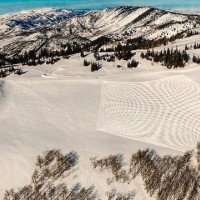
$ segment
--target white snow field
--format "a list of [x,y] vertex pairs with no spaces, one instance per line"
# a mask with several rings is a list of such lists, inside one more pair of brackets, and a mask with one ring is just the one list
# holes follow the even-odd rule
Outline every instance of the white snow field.
[[200,139],[200,85],[183,75],[178,75],[158,80],[140,83],[122,82],[109,82],[107,81],[102,83],[102,96],[97,129],[115,134],[120,136],[153,144],[182,151],[184,152],[189,150],[193,150],[196,144]]
[[[140,50],[135,59],[141,61],[137,69],[128,69],[124,61],[114,63],[103,62],[103,68],[96,72],[92,73],[89,68],[83,66],[83,59],[77,54],[66,60],[62,60],[53,65],[44,65],[33,67],[23,67],[27,73],[21,76],[12,75],[0,80],[0,197],[1,200],[6,189],[19,188],[30,183],[36,157],[44,151],[56,148],[61,149],[64,154],[73,150],[77,152],[80,156],[79,166],[76,178],[66,180],[66,184],[79,182],[84,186],[94,185],[102,199],[106,199],[106,193],[114,188],[120,192],[136,190],[136,200],[150,200],[155,198],[149,196],[145,190],[140,176],[129,185],[114,182],[108,186],[107,181],[109,174],[100,172],[92,168],[90,160],[91,156],[107,156],[111,154],[123,153],[127,159],[139,149],[152,148],[162,155],[167,154],[175,155],[182,154],[183,149],[191,149],[196,147],[195,141],[199,138],[198,134],[199,126],[199,102],[200,98],[199,87],[195,82],[200,83],[200,69],[198,65],[191,64],[184,69],[168,70],[160,65],[152,65],[150,61],[140,60]],[[116,132],[112,134],[96,130],[101,96],[101,84],[105,81],[112,81],[107,83],[113,96],[107,96],[115,100],[104,110],[109,110],[112,115],[108,121],[113,120],[109,128]],[[122,64],[122,69],[114,66],[118,64]],[[93,56],[88,54],[87,59],[91,60]],[[139,134],[144,138],[144,142],[137,139],[142,137]],[[135,132],[129,132],[135,126]],[[134,113],[137,119],[132,118]],[[152,135],[147,136],[151,131]],[[115,88],[117,84],[120,88]],[[113,84],[114,88],[110,88]]]

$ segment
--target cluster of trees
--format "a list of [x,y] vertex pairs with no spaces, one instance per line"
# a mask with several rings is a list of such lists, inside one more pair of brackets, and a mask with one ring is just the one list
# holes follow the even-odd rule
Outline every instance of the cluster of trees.
[[94,53],[94,58],[98,61],[103,60],[109,62],[115,62],[116,58],[117,57],[113,54],[109,54],[111,55],[107,54],[99,55],[99,53],[97,52]]
[[13,66],[11,67],[4,68],[0,70],[0,78],[4,78],[11,74],[12,73],[19,75],[22,75],[24,73],[22,69],[15,69]]
[[195,43],[194,45],[194,49],[199,49],[200,48],[200,44],[199,43]]
[[[133,39],[128,39],[125,45],[120,45],[121,44],[119,41],[120,48],[121,51],[125,51],[127,52],[132,50],[143,49],[149,49],[157,47],[162,45],[166,45],[170,42],[171,43],[178,39],[180,39],[184,37],[190,37],[190,36],[198,34],[197,32],[193,31],[184,31],[186,32],[179,33],[168,38],[165,36],[159,39],[150,40],[145,38],[141,36]],[[100,48],[101,53],[102,52],[112,52],[117,51],[115,50],[119,48],[118,46],[115,48],[106,48],[108,49]]]
[[[116,57],[120,60],[120,59],[129,60],[133,56],[131,52],[132,50],[143,49],[148,49],[168,44],[168,43],[184,37],[189,37],[198,33],[191,31],[184,31],[186,32],[179,33],[168,38],[165,36],[159,39],[150,40],[145,38],[141,36],[133,39],[128,39],[125,44],[121,45],[120,41],[116,48],[109,48],[105,49],[101,47],[103,46],[112,42],[114,42],[110,38],[103,36],[94,41],[91,42],[84,45],[75,42],[72,44],[62,44],[59,51],[51,50],[43,47],[41,48],[37,48],[33,50],[15,55],[11,58],[12,57],[8,58],[11,63],[13,64],[22,63],[25,65],[30,65],[32,66],[44,63],[48,58],[51,61],[47,61],[53,64],[55,62],[54,59],[61,56],[64,57],[68,57],[69,55],[77,53],[81,53],[81,57],[84,57],[83,49],[84,50],[97,52],[99,50],[103,52],[115,52]],[[196,47],[199,48],[199,44],[196,44]],[[0,64],[1,66],[1,61]]]
[[111,190],[111,191],[107,193],[108,199],[109,200],[134,200],[135,196],[135,191],[133,191],[126,193],[121,193],[116,191],[116,189],[115,189]]
[[84,66],[88,66],[91,65],[91,72],[98,71],[101,67],[102,69],[102,65],[100,63],[96,62],[92,62],[85,59],[84,60]]
[[108,61],[106,62],[115,62],[116,58],[115,55],[112,55],[108,56],[106,60]]
[[125,47],[125,49],[120,42],[119,42],[117,46],[114,51],[114,53],[115,57],[119,60],[123,59],[124,60],[130,60],[135,54],[130,51],[130,49]]
[[[71,152],[67,154],[63,154],[60,150],[50,150],[41,155],[38,156],[35,164],[36,168],[32,176],[30,184],[16,191],[13,189],[6,191],[4,196],[4,200],[66,200],[100,200],[102,199],[98,194],[94,187],[95,186],[84,187],[79,183],[72,186],[67,186],[62,179],[71,177],[73,180],[76,175],[77,165],[79,160],[79,155],[75,152]],[[108,200],[133,200],[135,196],[135,192],[133,191],[125,193],[121,193],[114,189],[106,193]],[[117,165],[121,161],[116,161],[116,158],[111,158]],[[114,169],[115,171],[119,169]]]
[[141,54],[141,58],[145,58],[149,60],[153,60],[155,62],[160,62],[164,65],[168,67],[167,68],[171,69],[173,66],[173,68],[184,67],[187,62],[188,62],[190,58],[188,54],[187,54],[185,50],[181,51],[176,48],[174,51],[173,47],[170,51],[169,47],[166,51],[164,48],[164,51],[156,52],[153,49],[152,51],[148,50],[147,51],[144,55],[143,51]]
[[14,69],[14,73],[18,75],[21,75],[25,73],[25,71],[24,73],[22,69]]
[[127,67],[130,68],[136,68],[138,66],[139,62],[134,59],[132,59],[129,63],[128,61]]
[[101,67],[102,69],[102,65],[100,63],[92,62],[91,63],[91,72],[98,71]]
[[85,56],[84,51],[81,50],[80,55],[81,57],[85,57],[86,55]]
[[[107,171],[111,174],[113,178],[106,181],[109,186],[113,181],[130,184],[132,180],[133,180],[140,174],[143,180],[147,193],[151,196],[155,196],[157,200],[172,200],[170,199],[179,200],[195,200],[200,199],[200,184],[199,186],[200,178],[199,174],[200,164],[200,142],[197,145],[196,157],[198,168],[194,166],[194,159],[193,161],[194,152],[190,151],[187,152],[181,156],[160,156],[152,149],[140,150],[132,155],[129,162],[125,162],[123,154],[110,155],[106,157],[100,158],[95,157],[91,158],[91,162],[94,168],[99,168],[101,172]],[[30,184],[16,191],[12,189],[5,192],[4,200],[18,200],[37,199],[44,200],[48,199],[57,200],[100,200],[100,198],[94,187],[85,188],[78,184],[69,189],[65,183],[62,183],[62,179],[70,176],[74,177],[79,158],[76,152],[71,152],[67,154],[63,154],[60,150],[52,150],[44,153],[44,154],[37,157],[36,168],[32,176],[32,180]],[[136,192],[132,191],[124,194],[119,192],[114,189],[106,193],[109,200],[133,200]]]
[[194,55],[193,56],[192,61],[195,63],[200,64],[200,59],[198,55],[198,57]]
[[23,63],[21,64],[23,65],[33,66],[40,65],[46,62],[46,64],[53,64],[59,60],[60,53],[58,52],[49,53],[46,49],[41,49],[40,53],[38,54],[36,51],[32,50],[28,52],[25,52],[20,58],[19,63]]
[[161,157],[151,150],[148,149],[144,151],[140,151],[132,156],[130,164],[130,170],[134,178],[137,174],[141,174],[141,175],[145,184],[146,191],[151,195],[149,196],[155,195],[158,200],[162,200],[164,199],[168,200],[175,199],[173,200],[186,199],[200,199],[199,188],[200,190],[198,183],[200,180],[198,175],[198,171],[191,164],[192,152],[187,152],[182,156],[178,156],[174,157],[168,156]]
[[6,60],[4,56],[0,54],[0,78],[4,78],[8,76],[12,73],[19,75],[23,74],[24,73],[22,69],[18,68],[14,68],[14,66]]
[[55,186],[51,185],[52,184],[47,185],[43,192],[43,195],[37,195],[38,188],[34,188],[30,185],[21,189],[17,192],[13,190],[9,191],[7,191],[4,197],[4,200],[99,200],[98,194],[95,191],[93,186],[86,188],[82,186],[78,183],[73,186],[72,188],[68,189],[64,183],[59,183]]
[[61,50],[52,51],[45,48],[37,49],[26,51],[22,54],[18,54],[12,57],[8,57],[7,59],[10,63],[15,64],[21,63],[24,65],[34,66],[42,64],[46,62],[48,63],[46,64],[53,64],[58,61],[58,57],[67,57],[72,54],[79,53],[82,51],[82,48],[80,44],[74,42],[73,44],[66,44],[61,45]]
[[1,70],[0,73],[0,78],[4,78],[8,75],[6,70]]
[[84,48],[92,50],[93,49],[94,51],[98,51],[102,46],[107,44],[113,41],[112,40],[112,39],[109,38],[105,36],[101,36],[103,37],[98,38],[95,40],[91,41],[91,43],[86,45]]
[[5,60],[1,59],[0,60],[0,68],[1,68],[5,67],[6,63]]
[[188,45],[185,45],[185,50],[188,50],[193,48],[194,49],[199,49],[200,48],[200,44],[195,42],[195,44],[190,46],[189,48]]
[[[160,156],[153,150],[148,149],[144,150],[140,150],[136,153],[132,155],[129,163],[128,167],[124,164],[123,155],[115,155],[106,157],[101,159],[93,158],[91,160],[94,168],[100,168],[102,172],[102,170],[106,170],[111,173],[116,181],[121,181],[130,183],[133,180],[140,174],[144,182],[145,188],[150,196],[155,196],[157,200],[172,200],[170,199],[179,200],[195,200],[200,198],[200,194],[199,192],[200,188],[199,184],[200,178],[198,169],[193,166],[192,163],[193,152],[187,152],[182,156],[177,156],[173,157],[169,156]],[[198,142],[197,149],[197,153],[196,155],[198,166],[200,162],[200,145]]]
[[[75,186],[70,192],[64,183],[58,183],[61,182],[57,180],[62,179],[63,175],[68,175],[73,172],[74,167],[77,165],[79,157],[76,152],[71,152],[65,155],[58,150],[52,150],[45,152],[42,156],[38,156],[36,163],[36,168],[32,176],[32,180],[30,184],[20,189],[16,193],[12,188],[10,191],[6,191],[4,198],[4,200],[17,200],[38,199],[43,200],[50,199],[54,200],[61,199],[76,199],[77,195],[78,195],[83,192],[83,188]],[[87,194],[88,191],[85,189],[83,194]],[[66,198],[71,195],[74,198]],[[89,189],[91,193],[94,190]],[[77,194],[77,190],[79,193]]]
[[[115,48],[114,53],[109,55],[107,54],[101,55],[97,52],[94,53],[94,57],[97,61],[100,60],[104,60],[108,62],[115,62],[116,59],[120,60],[122,59],[127,61],[131,59],[136,53],[134,53],[124,48],[121,44],[122,43],[118,43],[117,47]],[[138,62],[133,59],[127,64],[128,69],[129,68],[136,68],[138,66],[139,62]],[[93,64],[86,60],[84,60],[84,66],[92,65]],[[101,65],[95,64],[93,68],[97,70],[98,70],[100,66],[101,69]],[[121,67],[120,65],[119,69]],[[90,70],[93,71],[93,69]]]
[[107,170],[108,171],[113,175],[113,178],[107,180],[108,185],[110,185],[114,180],[116,181],[120,181],[124,183],[129,180],[129,176],[127,171],[123,169],[125,162],[124,163],[124,158],[122,154],[117,154],[115,155],[110,155],[107,157],[106,157],[99,159],[97,157],[91,158],[91,162],[94,168],[100,168],[102,172],[103,171]]

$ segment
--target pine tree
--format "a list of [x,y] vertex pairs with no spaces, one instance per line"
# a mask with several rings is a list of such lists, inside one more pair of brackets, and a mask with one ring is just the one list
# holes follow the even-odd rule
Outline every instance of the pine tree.
[[84,59],[84,66],[86,66],[90,65],[90,62]]
[[195,50],[197,47],[197,45],[195,41],[194,48]]
[[81,57],[85,57],[84,52],[82,50],[80,54]]
[[141,57],[143,60],[145,56],[143,52],[141,53]]

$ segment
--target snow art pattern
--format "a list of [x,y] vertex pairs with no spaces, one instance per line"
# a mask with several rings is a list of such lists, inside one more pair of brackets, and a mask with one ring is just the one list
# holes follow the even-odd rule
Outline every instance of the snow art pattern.
[[137,83],[131,82],[102,82],[102,96],[97,127],[97,129],[103,131],[136,140],[154,144],[161,146],[184,151],[193,149],[194,147],[200,139],[200,86],[185,76],[183,75],[178,75],[159,80],[147,82],[141,82]]

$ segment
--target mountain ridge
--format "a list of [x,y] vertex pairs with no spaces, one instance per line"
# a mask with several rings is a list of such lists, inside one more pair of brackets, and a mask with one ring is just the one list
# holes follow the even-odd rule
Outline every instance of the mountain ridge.
[[[0,16],[0,38],[3,42],[0,46],[0,52],[9,56],[21,55],[30,50],[39,51],[44,48],[52,52],[66,50],[67,46],[76,43],[76,45],[84,46],[89,45],[96,42],[99,47],[112,46],[118,42],[125,43],[129,40],[141,37],[148,40],[157,40],[165,38],[169,38],[178,35],[181,37],[186,37],[188,33],[195,34],[199,33],[200,21],[200,15],[194,15],[182,14],[170,11],[155,8],[147,6],[143,7],[121,6],[122,7],[108,8],[101,10],[92,10],[88,12],[62,9],[48,9],[43,13],[39,10],[29,11],[25,11],[18,13]],[[107,38],[107,42],[97,43],[102,38]]]

